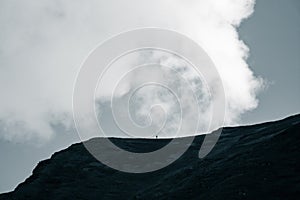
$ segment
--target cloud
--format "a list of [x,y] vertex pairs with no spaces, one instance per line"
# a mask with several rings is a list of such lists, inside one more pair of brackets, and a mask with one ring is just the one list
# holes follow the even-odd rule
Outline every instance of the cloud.
[[[57,134],[53,126],[59,123],[64,125],[67,129],[73,126],[71,117],[72,109],[72,94],[74,81],[81,64],[91,50],[98,44],[114,34],[139,27],[158,27],[176,30],[192,38],[204,48],[215,64],[220,74],[224,84],[227,101],[226,112],[226,124],[236,124],[242,114],[257,107],[258,103],[257,94],[263,84],[262,80],[254,76],[246,61],[250,50],[239,38],[237,28],[243,20],[250,16],[253,12],[255,0],[193,0],[189,1],[169,0],[164,1],[158,0],[148,1],[135,0],[123,1],[119,0],[103,1],[94,0],[86,1],[55,0],[33,1],[12,1],[0,1],[0,24],[2,28],[0,34],[0,89],[1,93],[0,110],[0,137],[14,141],[29,141],[35,139],[39,141],[47,141]],[[111,91],[109,85],[106,90]],[[167,58],[162,62],[168,62]],[[140,109],[140,114],[144,112]]]

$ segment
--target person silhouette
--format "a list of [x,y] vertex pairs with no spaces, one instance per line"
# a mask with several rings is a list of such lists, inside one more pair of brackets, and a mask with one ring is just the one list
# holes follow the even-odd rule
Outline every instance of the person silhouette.
[[158,137],[158,135],[156,135],[156,140]]

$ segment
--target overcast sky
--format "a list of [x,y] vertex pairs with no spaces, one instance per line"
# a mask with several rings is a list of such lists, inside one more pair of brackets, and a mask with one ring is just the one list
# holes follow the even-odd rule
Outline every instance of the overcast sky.
[[55,151],[65,147],[78,140],[72,121],[71,114],[73,84],[80,65],[87,55],[98,43],[119,32],[139,27],[157,27],[174,29],[189,36],[202,46],[214,62],[223,80],[227,101],[226,124],[246,124],[277,119],[300,112],[300,78],[300,3],[296,0],[258,0],[254,6],[255,2],[251,0],[239,1],[190,1],[185,3],[178,1],[117,1],[60,1],[17,1],[7,0],[0,3],[0,87],[1,92],[0,111],[0,191],[7,191],[12,189],[29,174],[38,161],[49,156]]
[[[142,27],[157,27],[175,30],[186,35],[197,42],[207,53],[215,64],[223,82],[226,98],[226,107],[225,124],[238,124],[243,113],[255,109],[258,105],[257,95],[266,85],[259,75],[254,75],[246,61],[249,54],[249,48],[239,37],[237,29],[241,22],[253,13],[254,0],[234,1],[230,0],[218,1],[191,1],[187,2],[177,1],[149,1],[132,0],[128,2],[117,0],[107,1],[90,1],[82,5],[80,2],[44,0],[39,2],[33,1],[19,2],[3,1],[1,8],[1,23],[5,27],[1,33],[1,49],[0,88],[3,94],[0,105],[1,137],[9,141],[43,143],[52,139],[56,134],[54,126],[60,125],[68,129],[72,129],[72,95],[74,83],[81,64],[92,49],[107,38],[126,30]],[[123,70],[120,68],[108,76],[110,80],[117,76]],[[111,81],[105,84],[106,90],[112,90],[114,85]],[[190,111],[196,108],[190,108],[187,100],[185,104]],[[209,115],[204,112],[200,114],[208,119]],[[175,69],[175,64],[169,62],[168,64]],[[184,95],[182,99],[188,99],[190,95]],[[155,59],[162,60],[156,55]],[[170,83],[174,80],[170,78]],[[188,123],[188,119],[183,118]],[[150,103],[155,101],[151,99]],[[159,92],[155,90],[151,92]]]

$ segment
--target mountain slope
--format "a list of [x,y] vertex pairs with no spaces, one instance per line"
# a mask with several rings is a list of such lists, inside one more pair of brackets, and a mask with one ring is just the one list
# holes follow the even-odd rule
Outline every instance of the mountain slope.
[[[120,172],[112,169],[99,162],[89,154],[81,143],[73,145],[66,149],[53,155],[50,159],[40,162],[29,178],[12,192],[0,195],[0,199],[134,199],[171,199],[175,198],[182,199],[300,199],[300,114],[278,121],[249,126],[224,128],[221,136],[217,144],[209,155],[203,159],[198,159],[198,153],[204,136],[197,136],[191,146],[182,157],[168,167],[154,172],[141,174],[132,174]],[[141,151],[145,152],[159,148],[169,142],[169,140],[129,139],[119,139],[113,138],[113,142],[125,149],[137,152]],[[101,140],[101,138],[95,138],[91,140]]]

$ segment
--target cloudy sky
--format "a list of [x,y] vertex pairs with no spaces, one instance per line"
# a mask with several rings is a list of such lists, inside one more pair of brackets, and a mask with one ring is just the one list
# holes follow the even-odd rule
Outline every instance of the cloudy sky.
[[[3,0],[0,4],[0,88],[1,92],[0,111],[0,191],[10,190],[27,177],[38,160],[48,157],[55,151],[65,147],[78,140],[72,117],[72,95],[74,83],[81,64],[92,49],[111,36],[127,30],[143,27],[157,27],[175,30],[193,39],[206,51],[214,63],[222,79],[226,96],[226,107],[225,124],[230,125],[246,124],[277,119],[300,112],[299,96],[300,55],[300,3],[295,0],[282,1],[276,0],[248,0],[180,1],[162,0],[148,1],[133,0],[127,1],[116,0],[106,1],[64,1],[60,0],[26,1]],[[148,114],[143,112],[154,102],[161,102],[161,98],[154,95],[163,91],[148,87],[147,92],[140,93],[139,103],[133,105],[139,119]],[[163,64],[167,64],[179,70],[184,67],[165,55],[148,52],[146,60],[158,60]],[[97,97],[101,104],[99,111],[106,120],[106,91]],[[176,104],[170,103],[164,106],[176,113]],[[177,122],[175,117],[170,120],[170,127]],[[172,97],[166,95],[167,102],[172,102]],[[188,76],[188,81],[194,81],[195,77]],[[110,91],[113,87],[107,84],[106,90]],[[183,94],[181,98],[186,100],[187,94]],[[204,120],[207,112],[203,112]],[[200,93],[206,93],[204,88]]]

